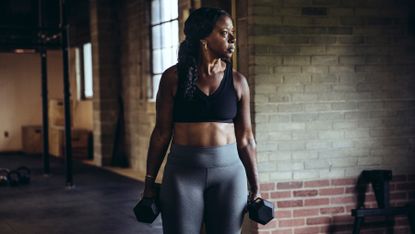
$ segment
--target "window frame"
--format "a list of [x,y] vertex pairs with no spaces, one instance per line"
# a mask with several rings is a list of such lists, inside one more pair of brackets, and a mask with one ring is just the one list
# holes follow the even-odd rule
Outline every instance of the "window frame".
[[90,42],[86,42],[81,45],[76,47],[75,50],[75,60],[76,66],[75,64],[76,74],[76,81],[78,86],[77,89],[77,94],[78,100],[84,101],[87,100],[91,100],[94,98],[93,85],[93,63],[91,63],[91,71],[92,77],[91,75],[92,83],[92,94],[93,95],[89,96],[86,95],[85,84],[86,79],[85,78],[85,65],[84,50],[84,46],[87,44],[91,44],[91,61],[92,59],[92,43]]
[[[166,68],[162,68],[160,73],[155,73],[154,68],[154,53],[156,49],[154,49],[155,44],[154,43],[155,35],[153,35],[153,28],[157,26],[161,26],[166,24],[170,24],[176,21],[177,25],[177,43],[176,47],[178,51],[180,43],[179,36],[180,38],[179,31],[180,24],[179,17],[179,12],[177,12],[177,18],[168,18],[163,21],[161,16],[162,8],[160,3],[159,8],[160,12],[158,22],[153,24],[152,5],[154,0],[150,0],[149,9],[150,15],[149,20],[149,24],[150,54],[150,64],[149,62],[150,70],[150,75],[149,79],[147,83],[146,92],[146,97],[147,101],[151,102],[155,102],[158,89],[155,86],[155,77],[160,75],[160,79],[162,74]],[[177,0],[177,11],[179,11],[179,5],[179,1]],[[163,0],[155,0],[162,4]],[[177,59],[177,50],[175,55]],[[163,31],[161,29],[160,36]],[[160,41],[163,39],[161,35]],[[162,50],[162,47],[157,50]],[[170,47],[165,47],[168,48]]]

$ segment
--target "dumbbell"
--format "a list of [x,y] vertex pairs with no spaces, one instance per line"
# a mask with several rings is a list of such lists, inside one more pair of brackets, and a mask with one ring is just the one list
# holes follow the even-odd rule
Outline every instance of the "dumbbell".
[[8,184],[7,174],[9,173],[9,170],[4,168],[3,168],[1,169],[0,170],[0,187],[4,186],[8,186],[9,182]]
[[159,196],[160,184],[157,183],[154,185],[156,189],[156,197],[152,198],[143,197],[133,209],[137,220],[140,222],[149,223],[151,223],[156,219],[160,212],[158,194]]
[[30,176],[31,172],[29,168],[24,166],[22,166],[16,169],[16,170],[19,174],[20,175],[19,179],[19,183],[22,184],[29,184],[31,180]]
[[30,178],[30,173],[31,173],[30,169],[24,166],[22,166],[14,170],[8,171],[7,174],[6,178],[7,178],[8,185],[13,186],[15,186],[29,184],[31,179]]
[[12,170],[7,173],[7,180],[9,185],[13,187],[19,185],[20,177],[21,177],[19,172],[15,170]]
[[249,200],[247,210],[248,208],[249,218],[252,220],[263,225],[264,225],[271,221],[274,217],[274,207],[273,203],[261,198],[258,198],[253,201],[250,201]]

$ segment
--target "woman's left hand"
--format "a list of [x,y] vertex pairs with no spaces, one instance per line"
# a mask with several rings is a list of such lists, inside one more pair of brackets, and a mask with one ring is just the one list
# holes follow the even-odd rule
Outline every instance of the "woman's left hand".
[[257,192],[250,192],[249,195],[248,199],[250,202],[253,201],[258,198],[261,198],[261,195],[259,191],[255,191]]

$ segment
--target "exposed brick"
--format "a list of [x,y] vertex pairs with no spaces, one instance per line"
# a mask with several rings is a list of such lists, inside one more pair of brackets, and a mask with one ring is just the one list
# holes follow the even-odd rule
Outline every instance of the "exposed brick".
[[330,199],[330,203],[333,204],[347,204],[355,202],[355,199],[357,199],[353,196],[350,196],[346,197],[333,197]]
[[308,56],[284,56],[283,59],[283,64],[286,65],[306,65],[310,64],[310,57]]
[[301,200],[291,200],[287,201],[281,201],[277,202],[277,207],[280,208],[297,207],[302,207],[303,205],[303,201]]
[[319,191],[319,195],[322,196],[331,195],[335,195],[344,194],[345,190],[344,188],[327,188],[323,189],[320,189]]
[[331,180],[331,185],[337,186],[348,185],[355,185],[356,181],[356,179],[335,179]]
[[305,188],[310,187],[324,187],[329,186],[330,182],[329,180],[317,180],[313,181],[308,181],[304,182],[304,186]]
[[333,214],[344,213],[345,210],[344,207],[331,207],[327,208],[321,208],[320,211],[321,214]]
[[302,217],[317,216],[319,213],[319,209],[301,209],[297,210],[293,210],[293,216],[296,217]]
[[307,227],[303,228],[297,228],[294,230],[294,234],[318,234],[320,229],[318,228],[320,227]]
[[305,73],[324,74],[328,73],[328,66],[302,66],[301,69],[301,71]]
[[338,64],[338,57],[336,56],[312,56],[311,61],[312,64],[321,65],[333,65]]
[[324,224],[326,225],[330,223],[331,219],[330,217],[318,217],[316,218],[307,218],[306,220],[306,224],[309,225],[320,225]]
[[353,194],[357,192],[355,187],[346,187],[345,190],[346,195],[347,194],[352,193]]
[[412,183],[401,183],[396,185],[397,190],[415,190],[415,182],[410,182]]
[[327,198],[318,198],[316,199],[307,199],[304,201],[304,205],[307,206],[316,206],[329,205],[329,199]]
[[278,220],[274,219],[272,220],[268,223],[265,225],[261,227],[264,229],[269,229],[273,230],[272,229],[277,227],[277,221]]
[[292,218],[292,211],[290,210],[283,210],[277,209],[277,211],[275,213],[275,217],[278,219],[288,218]]
[[277,189],[298,189],[303,187],[303,182],[279,182],[281,183],[277,183]]
[[352,209],[356,209],[356,205],[346,205],[345,207],[345,211],[346,213],[350,213]]
[[398,200],[407,199],[407,193],[405,192],[394,192],[396,193],[391,193],[390,195],[390,199],[394,200]]
[[275,183],[268,183],[264,184],[260,184],[260,191],[273,191],[275,188]]
[[391,202],[391,206],[394,207],[404,206],[408,205],[408,202],[406,201],[394,201],[396,202]]
[[292,234],[293,232],[293,230],[291,229],[280,229],[272,231],[272,234]]
[[315,196],[319,193],[318,192],[317,190],[302,190],[300,191],[294,191],[293,193],[294,197],[306,197]]
[[303,218],[301,219],[295,219],[281,220],[278,222],[278,226],[281,227],[288,227],[303,226],[305,224],[305,220]]
[[277,191],[275,192],[271,192],[271,198],[276,199],[284,198],[288,198],[291,197],[291,192],[289,191]]
[[293,178],[297,180],[298,179],[315,179],[319,177],[319,171],[317,170],[305,170],[301,171],[294,171],[293,176]]
[[[349,234],[353,228],[353,224],[351,223],[342,224],[336,223],[336,225],[332,225],[330,229],[333,233],[345,234]],[[334,224],[334,221],[333,222]]]
[[352,223],[354,221],[354,217],[350,216],[352,215],[347,214],[347,215],[332,216],[332,219],[333,223]]
[[401,218],[396,218],[395,221],[397,226],[404,225],[408,225],[409,223],[407,218],[401,219],[403,218],[399,219]]
[[263,199],[270,199],[270,193],[266,192],[262,192],[261,190],[261,195]]

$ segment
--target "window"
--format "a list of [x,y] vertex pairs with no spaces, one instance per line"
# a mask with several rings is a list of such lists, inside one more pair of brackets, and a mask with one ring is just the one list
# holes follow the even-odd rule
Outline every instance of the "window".
[[84,74],[83,79],[84,77],[83,84],[83,93],[85,98],[92,98],[93,96],[93,83],[92,64],[92,48],[91,43],[87,43],[83,45],[83,63],[84,67],[83,68]]
[[152,77],[150,82],[148,82],[147,96],[151,101],[155,100],[162,72],[169,67],[177,63],[177,54],[179,43],[178,16],[178,0],[151,0],[151,24],[152,46]]
[[87,43],[80,47],[75,49],[76,72],[77,90],[77,95],[79,100],[84,100],[93,98],[93,84],[92,61],[92,48],[91,43]]

